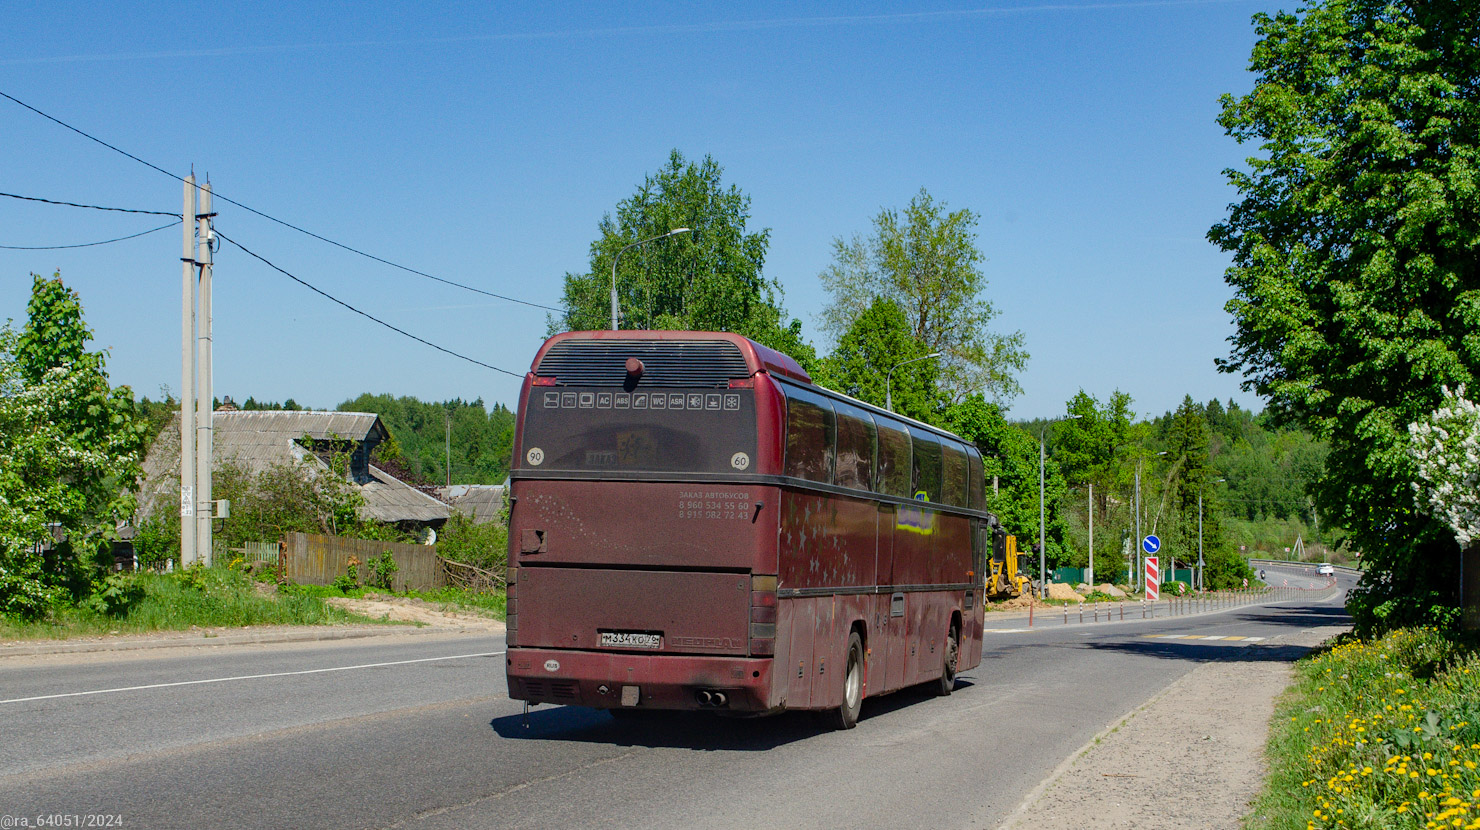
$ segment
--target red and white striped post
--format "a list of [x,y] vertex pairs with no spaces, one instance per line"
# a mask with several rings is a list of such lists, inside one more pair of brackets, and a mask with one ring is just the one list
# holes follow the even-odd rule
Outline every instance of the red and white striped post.
[[1159,558],[1155,556],[1147,556],[1143,558],[1145,570],[1145,594],[1147,599],[1154,601],[1159,599]]

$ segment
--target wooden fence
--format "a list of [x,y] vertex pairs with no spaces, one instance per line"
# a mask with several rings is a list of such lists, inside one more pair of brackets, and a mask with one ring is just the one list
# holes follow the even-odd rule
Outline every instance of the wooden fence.
[[285,577],[299,583],[327,585],[346,573],[350,557],[359,561],[358,571],[361,584],[368,582],[372,576],[369,562],[388,551],[399,568],[392,581],[393,590],[431,590],[446,586],[446,576],[437,556],[435,546],[374,541],[303,533],[291,533],[284,536],[286,569]]

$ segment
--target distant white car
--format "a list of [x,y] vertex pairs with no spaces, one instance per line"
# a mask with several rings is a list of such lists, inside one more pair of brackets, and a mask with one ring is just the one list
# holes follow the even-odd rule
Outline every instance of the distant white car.
[[1334,575],[1335,571],[1334,566],[1329,563],[1323,563],[1317,566],[1317,573],[1321,575]]

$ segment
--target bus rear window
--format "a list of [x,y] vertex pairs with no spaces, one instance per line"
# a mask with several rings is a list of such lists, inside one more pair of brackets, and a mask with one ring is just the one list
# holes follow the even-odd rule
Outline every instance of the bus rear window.
[[654,388],[631,392],[609,387],[589,388],[572,387],[538,388],[532,389],[524,418],[523,457],[516,460],[521,469],[531,471],[592,472],[683,472],[736,473],[753,472],[757,441],[753,391],[746,389],[699,390]]

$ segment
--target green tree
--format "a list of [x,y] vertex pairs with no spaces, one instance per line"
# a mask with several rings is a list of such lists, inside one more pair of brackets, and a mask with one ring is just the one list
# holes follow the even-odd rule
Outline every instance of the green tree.
[[[79,298],[56,277],[47,279],[34,275],[27,324],[18,336],[8,324],[0,328],[0,613],[30,618],[39,616],[69,591],[76,597],[87,594],[95,577],[90,554],[103,550],[117,523],[130,515],[145,437],[145,422],[137,413],[130,388],[109,386],[104,353],[85,350],[92,333],[84,324]],[[42,559],[38,543],[51,539],[54,526],[66,536],[58,556]]]
[[1366,579],[1348,604],[1360,628],[1420,621],[1434,608],[1457,605],[1458,563],[1451,536],[1440,523],[1415,507],[1406,427],[1439,406],[1442,386],[1473,382],[1480,355],[1480,264],[1476,241],[1480,236],[1480,86],[1480,19],[1472,3],[1451,1],[1401,5],[1373,0],[1324,0],[1298,14],[1258,15],[1251,67],[1258,77],[1248,96],[1224,96],[1220,122],[1238,142],[1259,141],[1262,155],[1227,175],[1243,197],[1209,238],[1234,257],[1225,277],[1236,293],[1227,306],[1237,326],[1231,355],[1219,368],[1245,374],[1245,385],[1331,441],[1331,451],[1318,493],[1323,510],[1349,529],[1368,566]]
[[[1030,550],[1039,540],[1039,440],[1020,427],[1006,421],[999,406],[986,400],[981,394],[974,394],[947,409],[941,425],[973,443],[983,455],[987,509],[996,515],[1007,532],[1018,536],[1020,550]],[[1062,565],[1081,564],[1079,553],[1071,548],[1064,506],[1069,490],[1058,467],[1050,458],[1044,465],[1046,559],[1050,568]]]
[[427,402],[408,396],[364,394],[339,404],[338,411],[372,412],[379,415],[393,438],[377,448],[373,463],[413,484],[439,486],[449,482],[448,451],[450,445],[451,467],[450,481],[455,484],[493,484],[502,482],[507,475],[513,443],[514,414],[501,403],[487,409],[483,400]]
[[[936,386],[938,371],[933,360],[925,359],[928,353],[922,344],[913,337],[903,311],[893,300],[878,297],[853,323],[840,339],[837,348],[820,362],[813,380],[820,384],[881,407],[891,398],[895,412],[930,423],[938,422],[945,403]],[[916,361],[901,366],[906,361]]]
[[709,155],[699,162],[690,162],[675,148],[663,169],[646,177],[636,194],[618,204],[615,217],[607,214],[599,224],[599,236],[591,245],[588,272],[564,275],[564,317],[550,322],[551,333],[564,330],[596,330],[610,328],[610,283],[613,260],[626,245],[662,235],[677,227],[691,228],[689,232],[627,250],[618,263],[617,285],[624,328],[737,332],[789,355],[810,370],[815,363],[815,351],[802,339],[800,320],[786,320],[780,284],[761,275],[769,239],[769,230],[747,231],[751,198],[734,185],[723,185],[723,168]]
[[1022,333],[997,334],[988,327],[999,312],[982,295],[987,282],[979,267],[983,256],[976,246],[977,214],[967,208],[947,213],[946,203],[935,201],[923,187],[902,212],[885,208],[875,219],[872,237],[835,238],[833,263],[819,276],[833,298],[821,316],[822,328],[838,341],[879,297],[892,300],[903,310],[913,336],[928,352],[942,352],[942,386],[954,402],[980,390],[997,400],[1009,400],[1022,391],[1016,378],[1027,362]]
[[1052,452],[1067,480],[1077,485],[1094,484],[1106,496],[1118,480],[1118,470],[1125,449],[1131,439],[1132,397],[1116,390],[1104,406],[1082,389],[1067,403],[1067,413],[1073,417],[1058,423]]

